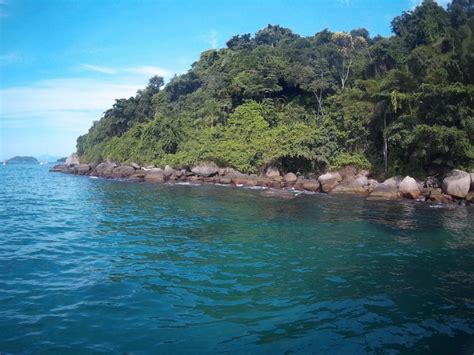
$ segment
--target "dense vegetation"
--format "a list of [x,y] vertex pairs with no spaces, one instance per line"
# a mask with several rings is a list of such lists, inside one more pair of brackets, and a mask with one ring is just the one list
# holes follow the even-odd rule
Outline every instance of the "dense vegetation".
[[474,165],[474,6],[472,0],[454,0],[446,10],[432,0],[425,0],[420,6],[397,17],[391,22],[394,35],[389,38],[371,37],[366,29],[357,29],[347,33],[323,31],[304,38],[285,28],[270,25],[254,34],[235,35],[227,43],[227,48],[206,51],[185,75],[175,76],[165,87],[162,78],[154,77],[146,88],[134,97],[119,100],[92,126],[87,134],[79,137],[77,147],[80,158],[88,162],[109,159],[122,162],[153,163],[158,165],[189,166],[205,159],[246,172],[254,172],[271,164],[293,171],[317,171],[352,164],[367,168],[371,166],[374,172],[424,174],[455,168],[473,169]]

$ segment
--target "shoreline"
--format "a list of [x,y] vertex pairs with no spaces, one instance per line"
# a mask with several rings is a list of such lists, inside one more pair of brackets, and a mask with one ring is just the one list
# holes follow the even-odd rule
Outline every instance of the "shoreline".
[[318,177],[314,176],[301,176],[290,172],[283,175],[274,167],[269,167],[264,175],[244,174],[230,168],[220,168],[213,163],[203,163],[190,169],[174,169],[167,165],[164,169],[150,166],[143,167],[136,164],[126,165],[117,164],[112,162],[106,162],[98,164],[57,164],[48,171],[75,175],[154,184],[210,185],[229,186],[266,191],[268,195],[283,198],[291,198],[302,193],[321,193],[359,196],[371,201],[385,201],[405,199],[422,202],[451,205],[474,206],[474,196],[472,174],[455,170],[444,179],[442,184],[428,177],[424,182],[417,181],[409,176],[405,177],[398,176],[387,179],[382,183],[370,178],[369,172],[351,167],[346,167],[334,172],[329,172]]

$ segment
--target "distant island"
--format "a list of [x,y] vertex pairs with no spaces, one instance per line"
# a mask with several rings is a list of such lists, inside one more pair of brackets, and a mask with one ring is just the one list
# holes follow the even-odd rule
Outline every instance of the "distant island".
[[38,164],[39,162],[36,158],[29,156],[16,156],[12,158],[7,160],[8,165],[9,164],[12,163],[31,164]]
[[65,163],[67,158],[68,157],[64,157],[57,159],[56,163]]

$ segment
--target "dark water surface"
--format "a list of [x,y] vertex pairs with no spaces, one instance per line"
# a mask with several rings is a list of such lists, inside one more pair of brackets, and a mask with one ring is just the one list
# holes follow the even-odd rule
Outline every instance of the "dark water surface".
[[213,186],[157,186],[48,173],[47,166],[0,166],[0,352],[130,352],[201,353],[206,352],[297,353],[459,353],[472,354],[474,347],[474,208],[439,209],[410,202],[368,202],[361,198],[328,196],[321,194],[300,196],[292,200],[263,197],[259,191]]

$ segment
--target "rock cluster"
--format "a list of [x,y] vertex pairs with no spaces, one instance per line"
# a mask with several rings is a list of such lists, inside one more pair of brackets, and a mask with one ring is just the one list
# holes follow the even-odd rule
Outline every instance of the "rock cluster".
[[158,183],[188,182],[203,184],[216,184],[252,187],[257,186],[276,189],[341,194],[354,194],[364,196],[369,200],[393,200],[405,198],[421,201],[433,201],[439,203],[449,203],[455,201],[469,204],[474,203],[473,174],[458,170],[454,170],[445,176],[442,185],[436,177],[429,177],[423,182],[418,181],[411,177],[396,176],[388,179],[381,183],[368,178],[370,172],[347,168],[337,172],[328,172],[318,177],[314,176],[304,176],[289,172],[283,175],[277,167],[270,167],[260,175],[244,174],[231,168],[219,168],[214,162],[204,162],[189,170],[183,169],[175,169],[168,165],[162,168],[150,166],[142,167],[137,164],[123,165],[112,162],[103,162],[99,164],[80,164],[76,162],[55,165],[50,171],[81,175],[87,175],[113,179],[126,179],[137,182]]

